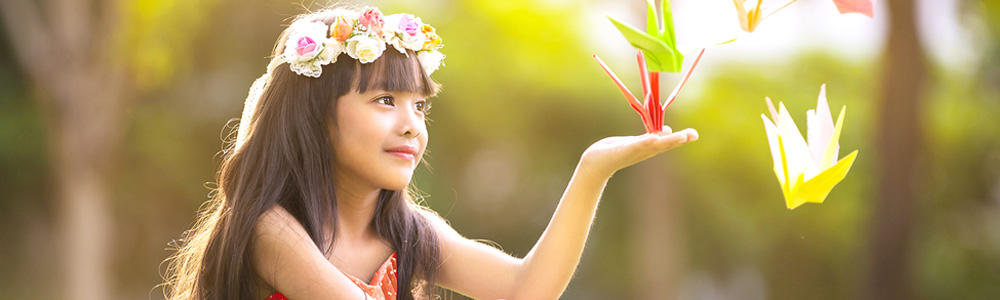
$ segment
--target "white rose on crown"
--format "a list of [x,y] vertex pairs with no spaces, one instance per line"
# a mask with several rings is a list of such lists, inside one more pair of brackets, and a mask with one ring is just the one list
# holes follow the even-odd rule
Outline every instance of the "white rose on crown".
[[321,75],[322,66],[336,61],[337,56],[345,51],[344,45],[326,37],[328,26],[321,22],[300,20],[295,22],[290,26],[291,31],[285,43],[285,47],[282,55],[285,61],[289,63],[291,70],[297,74],[317,78]]
[[417,54],[417,58],[419,62],[428,76],[430,75],[440,67],[445,56],[440,52],[436,50],[426,51],[419,51]]
[[379,39],[365,35],[357,35],[347,40],[347,44],[346,51],[349,56],[360,61],[362,63],[370,63],[379,58],[386,48],[385,42]]

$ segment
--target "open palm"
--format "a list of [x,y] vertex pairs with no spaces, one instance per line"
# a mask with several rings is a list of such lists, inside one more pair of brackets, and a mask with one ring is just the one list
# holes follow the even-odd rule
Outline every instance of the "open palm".
[[585,151],[581,160],[581,164],[594,171],[609,176],[619,170],[657,155],[663,152],[680,146],[698,139],[698,132],[691,128],[672,133],[670,127],[664,126],[663,131],[658,133],[649,133],[637,136],[618,136],[605,138],[594,143]]

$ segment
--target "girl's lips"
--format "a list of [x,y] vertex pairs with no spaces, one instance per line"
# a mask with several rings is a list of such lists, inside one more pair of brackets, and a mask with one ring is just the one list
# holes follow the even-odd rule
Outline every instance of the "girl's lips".
[[415,159],[415,157],[414,155],[409,153],[399,152],[387,151],[389,154],[411,161]]
[[411,161],[415,159],[415,155],[417,152],[417,148],[412,146],[406,145],[391,148],[384,150],[388,153],[404,159],[411,160]]

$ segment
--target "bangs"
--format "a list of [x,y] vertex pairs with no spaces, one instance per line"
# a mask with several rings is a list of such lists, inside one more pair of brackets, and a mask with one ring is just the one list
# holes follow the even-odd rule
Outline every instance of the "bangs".
[[423,70],[413,51],[407,49],[408,55],[400,53],[393,48],[389,47],[383,52],[382,56],[370,63],[363,64],[355,60],[357,68],[356,75],[356,92],[363,93],[375,90],[380,90],[390,92],[407,92],[420,94],[425,97],[432,97],[436,95],[440,86],[430,78]]

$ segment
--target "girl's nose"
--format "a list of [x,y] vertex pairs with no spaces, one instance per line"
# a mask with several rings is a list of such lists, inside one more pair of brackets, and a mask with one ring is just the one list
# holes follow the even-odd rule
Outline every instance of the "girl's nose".
[[400,129],[401,135],[407,138],[415,138],[421,134],[423,130],[423,120],[419,112],[413,107],[399,110],[400,115]]

